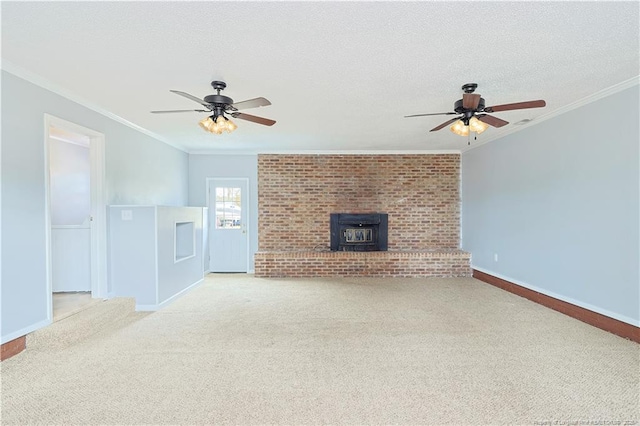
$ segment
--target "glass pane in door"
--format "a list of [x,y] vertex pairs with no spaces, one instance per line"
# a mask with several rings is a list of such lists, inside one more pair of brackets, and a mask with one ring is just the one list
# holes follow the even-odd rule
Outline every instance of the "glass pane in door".
[[240,229],[242,224],[241,221],[242,197],[241,188],[237,187],[216,187],[216,210],[215,215],[216,219],[215,224],[216,229]]

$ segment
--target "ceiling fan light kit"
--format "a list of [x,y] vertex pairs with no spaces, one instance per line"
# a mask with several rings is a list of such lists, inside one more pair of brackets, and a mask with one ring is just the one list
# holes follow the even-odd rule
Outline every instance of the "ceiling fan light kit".
[[546,102],[542,100],[529,101],[485,107],[485,100],[478,94],[473,93],[478,86],[475,82],[462,85],[463,94],[463,98],[454,103],[454,112],[418,114],[406,116],[404,118],[425,116],[444,115],[459,115],[459,117],[451,119],[430,130],[431,132],[439,130],[450,125],[449,129],[454,133],[461,136],[469,136],[470,132],[478,134],[482,133],[490,126],[498,128],[508,124],[508,122],[499,118],[486,114],[495,112],[542,107],[546,106]]
[[208,95],[201,99],[188,93],[175,90],[169,90],[171,92],[189,99],[202,105],[205,109],[187,110],[177,110],[151,111],[151,113],[205,112],[214,114],[205,118],[199,122],[200,127],[206,131],[215,134],[230,133],[237,129],[237,125],[225,116],[226,113],[235,118],[248,121],[267,126],[271,126],[277,122],[269,119],[239,112],[242,109],[254,108],[271,105],[270,101],[262,97],[234,103],[233,99],[219,93],[226,88],[226,83],[221,81],[212,81],[211,85],[217,92],[216,94]]
[[200,127],[207,131],[211,133],[217,134],[221,134],[224,132],[230,133],[237,129],[237,125],[233,122],[222,115],[218,116],[212,115],[213,116],[207,117],[199,122]]
[[490,126],[482,121],[475,117],[471,117],[465,124],[465,121],[461,119],[456,121],[450,128],[451,131],[456,134],[462,136],[468,136],[470,132],[480,134],[486,130]]
[[461,120],[456,120],[452,126],[450,126],[450,130],[454,133],[461,136],[468,136],[469,134],[469,127]]

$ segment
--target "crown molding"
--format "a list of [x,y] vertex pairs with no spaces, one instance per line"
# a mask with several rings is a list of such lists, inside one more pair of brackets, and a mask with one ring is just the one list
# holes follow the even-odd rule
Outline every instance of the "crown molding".
[[461,154],[461,150],[276,150],[254,151],[202,150],[191,150],[188,154],[197,155],[252,155],[269,154],[292,155],[427,155],[450,154]]
[[85,148],[89,148],[89,143],[84,141],[73,140],[71,139],[50,134],[49,137],[51,139],[66,143],[75,145],[80,146]]
[[504,129],[496,129],[491,136],[485,134],[481,141],[477,141],[468,148],[448,150],[296,150],[241,151],[237,150],[189,150],[183,146],[167,139],[160,135],[127,120],[93,103],[88,101],[58,85],[3,58],[0,63],[0,69],[85,107],[106,117],[186,153],[197,155],[247,155],[270,154],[316,155],[391,155],[440,154],[460,154],[477,148],[492,141],[497,140],[573,110],[639,84],[640,84],[640,76],[636,76],[571,103],[536,118],[530,122],[521,126],[510,126]]
[[545,121],[594,102],[611,95],[640,84],[640,75],[639,75],[594,93],[588,96],[566,105],[548,113],[544,114],[525,124],[520,126],[509,126],[509,128],[495,132],[493,136],[462,150],[463,153],[472,150],[492,141],[500,139],[506,136],[524,129],[538,124]]
[[3,58],[0,64],[0,69],[18,77],[44,89],[52,92],[80,105],[104,116],[110,119],[126,126],[179,150],[184,152],[188,152],[184,147],[169,140],[149,130],[127,120],[89,101],[48,80],[37,74],[27,70]]

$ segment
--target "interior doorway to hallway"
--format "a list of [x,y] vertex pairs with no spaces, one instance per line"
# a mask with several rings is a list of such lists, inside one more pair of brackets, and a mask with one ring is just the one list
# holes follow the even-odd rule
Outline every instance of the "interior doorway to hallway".
[[100,133],[49,115],[45,115],[45,159],[47,227],[47,255],[48,275],[47,292],[49,299],[48,317],[50,321],[58,320],[90,305],[93,299],[107,298],[106,277],[106,216],[104,194],[104,135]]

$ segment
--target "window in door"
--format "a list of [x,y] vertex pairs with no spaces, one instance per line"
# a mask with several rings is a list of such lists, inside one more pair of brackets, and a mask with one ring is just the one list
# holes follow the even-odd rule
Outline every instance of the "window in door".
[[216,221],[215,225],[216,229],[240,229],[242,225],[241,220],[242,199],[241,188],[237,187],[216,187]]

